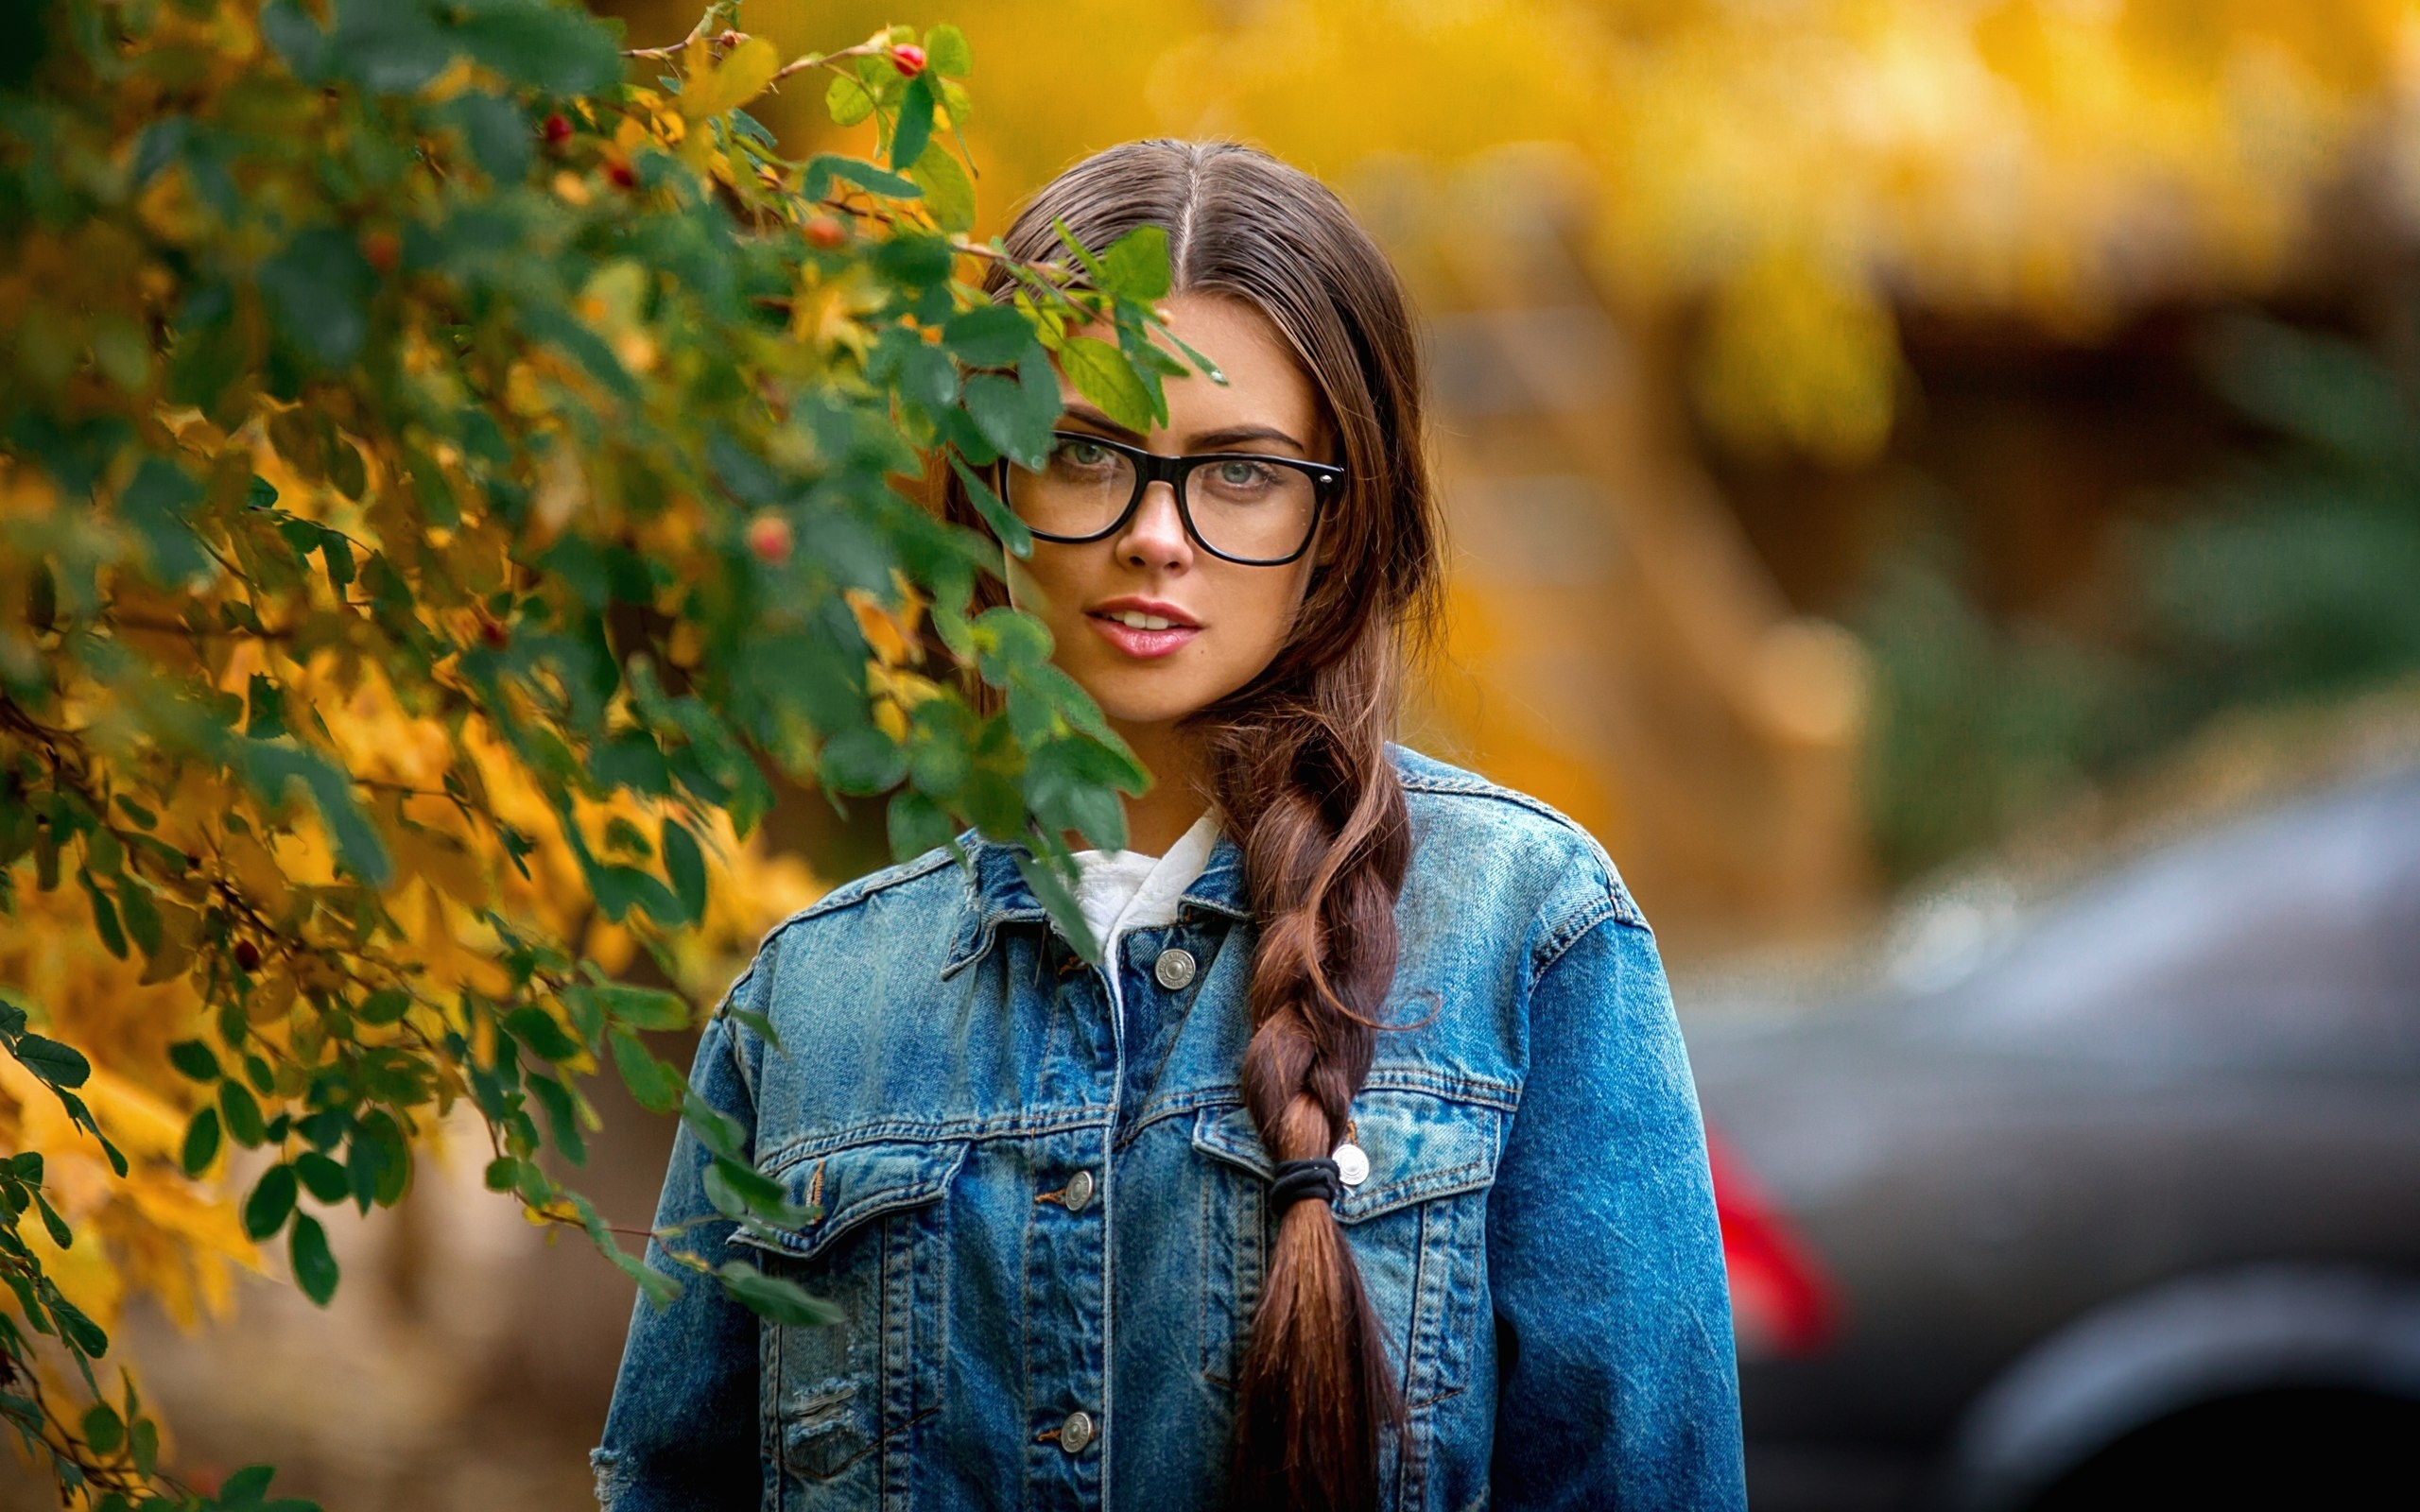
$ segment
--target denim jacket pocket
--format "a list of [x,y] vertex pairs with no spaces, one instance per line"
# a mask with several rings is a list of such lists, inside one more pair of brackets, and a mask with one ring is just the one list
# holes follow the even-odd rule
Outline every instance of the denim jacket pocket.
[[760,1329],[760,1365],[769,1453],[777,1446],[784,1486],[775,1505],[783,1509],[870,1504],[885,1487],[902,1486],[909,1472],[908,1428],[937,1412],[941,1400],[946,1288],[944,1196],[967,1157],[966,1141],[885,1140],[809,1154],[768,1169],[793,1203],[821,1208],[820,1215],[796,1231],[735,1231],[732,1242],[756,1248],[762,1268],[835,1305],[841,1316],[832,1324],[809,1327],[765,1322]]
[[[1471,1332],[1483,1284],[1485,1190],[1494,1180],[1507,1116],[1495,1106],[1420,1090],[1367,1087],[1353,1103],[1354,1137],[1370,1160],[1370,1175],[1336,1203],[1369,1297],[1381,1322],[1408,1404],[1417,1407],[1464,1389],[1472,1350]],[[1192,1145],[1214,1164],[1202,1185],[1204,1256],[1201,1314],[1203,1374],[1216,1383],[1234,1385],[1261,1291],[1275,1227],[1266,1200],[1272,1167],[1246,1108],[1224,1104],[1197,1113]]]

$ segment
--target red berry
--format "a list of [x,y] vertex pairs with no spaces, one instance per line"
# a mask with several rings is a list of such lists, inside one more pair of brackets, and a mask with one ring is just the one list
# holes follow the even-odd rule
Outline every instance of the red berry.
[[361,239],[361,250],[366,260],[380,273],[391,272],[398,262],[400,250],[400,240],[391,231],[377,229],[366,232]]
[[752,552],[762,560],[772,565],[782,564],[790,558],[794,544],[793,528],[786,518],[769,510],[760,513],[752,520],[747,530],[747,542]]
[[626,190],[636,187],[635,174],[628,163],[616,159],[608,161],[605,165],[605,173],[609,180],[617,186]]
[[567,141],[572,133],[572,127],[566,117],[560,112],[550,112],[543,124],[543,138],[548,146],[559,146]]
[[804,234],[810,245],[821,249],[831,250],[845,245],[848,239],[848,231],[838,218],[828,215],[818,215],[807,222],[804,230]]
[[242,971],[250,972],[258,969],[263,958],[258,946],[250,940],[241,940],[234,946],[233,954],[234,962]]
[[891,49],[890,56],[893,62],[904,77],[913,77],[924,70],[926,62],[926,56],[923,47],[910,43],[903,43]]
[[508,643],[508,631],[500,622],[483,618],[480,623],[480,638],[490,648],[502,649]]

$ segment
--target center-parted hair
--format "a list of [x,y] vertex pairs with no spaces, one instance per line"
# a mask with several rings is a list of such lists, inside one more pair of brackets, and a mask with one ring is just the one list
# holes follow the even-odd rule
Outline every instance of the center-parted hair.
[[[1366,1078],[1398,954],[1394,909],[1411,852],[1405,798],[1385,750],[1394,715],[1397,658],[1436,623],[1439,554],[1433,488],[1425,450],[1418,340],[1394,268],[1349,208],[1319,180],[1260,150],[1228,141],[1154,139],[1124,143],[1080,161],[1042,188],[1005,232],[1006,250],[1024,261],[1071,262],[1049,224],[1056,215],[1094,251],[1148,224],[1167,232],[1175,290],[1235,296],[1261,310],[1288,341],[1320,398],[1350,478],[1340,504],[1322,523],[1313,575],[1290,637],[1257,679],[1191,719],[1208,737],[1210,799],[1242,850],[1257,936],[1248,999],[1253,1028],[1241,1067],[1241,1093],[1272,1161],[1327,1156],[1346,1135],[1350,1103]],[[1396,1373],[1343,1231],[1329,1203],[1299,1200],[1281,1215],[1240,1377],[1230,1497],[1234,1507],[1357,1512],[1376,1506],[1380,1434],[1403,1422]],[[953,477],[945,493],[951,517],[980,529],[979,518]],[[1010,278],[994,265],[986,289],[996,301],[1011,297]]]

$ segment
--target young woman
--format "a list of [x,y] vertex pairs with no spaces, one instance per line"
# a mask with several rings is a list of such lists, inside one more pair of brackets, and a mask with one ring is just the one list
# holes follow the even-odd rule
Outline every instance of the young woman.
[[[1086,855],[1081,902],[1108,947],[1107,971],[1089,967],[1021,882],[1012,848],[977,837],[843,886],[775,930],[702,1034],[691,1085],[749,1131],[755,1166],[821,1216],[776,1245],[709,1221],[686,1236],[712,1262],[742,1257],[835,1304],[837,1324],[766,1323],[700,1283],[664,1311],[638,1302],[596,1467],[606,1508],[1736,1508],[1744,1504],[1729,1310],[1699,1113],[1652,935],[1612,865],[1586,833],[1537,801],[1388,743],[1396,650],[1433,613],[1439,561],[1413,324],[1387,259],[1335,195],[1294,168],[1234,143],[1151,140],[1099,152],[1045,187],[1006,237],[1020,257],[1060,256],[1052,215],[1095,248],[1144,224],[1166,229],[1176,276],[1168,324],[1227,376],[1171,381],[1165,429],[1128,433],[1067,387],[1059,442],[1042,471],[1004,468],[999,491],[1038,538],[1028,559],[1003,557],[1007,593],[1050,627],[1056,656],[1153,772],[1154,786],[1128,806],[1131,851]],[[684,1128],[672,1154],[658,1225],[711,1219],[702,1153]],[[765,1014],[780,1052],[727,1010]]]

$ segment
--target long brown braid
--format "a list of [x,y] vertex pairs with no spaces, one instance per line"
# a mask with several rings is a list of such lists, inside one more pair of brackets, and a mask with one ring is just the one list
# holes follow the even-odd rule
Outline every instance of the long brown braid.
[[[1340,507],[1322,524],[1317,566],[1288,644],[1253,682],[1192,718],[1208,738],[1210,799],[1241,845],[1257,937],[1248,1000],[1254,1030],[1244,1055],[1240,1089],[1269,1156],[1276,1161],[1327,1156],[1345,1135],[1351,1103],[1372,1066],[1376,1024],[1397,964],[1395,904],[1412,849],[1404,797],[1385,747],[1395,711],[1395,665],[1406,642],[1427,635],[1437,617],[1438,530],[1422,421],[1419,347],[1406,300],[1387,257],[1341,200],[1318,180],[1259,150],[1233,142],[1157,139],[1120,144],[1076,163],[1041,190],[1004,235],[1005,249],[1019,258],[1067,260],[1049,224],[1057,215],[1087,248],[1101,249],[1139,225],[1167,232],[1176,289],[1230,294],[1256,305],[1284,335],[1320,394],[1351,473]],[[1281,1217],[1239,1381],[1232,1495],[1236,1507],[1360,1512],[1376,1505],[1380,1433],[1403,1420],[1394,1369],[1342,1227],[1327,1202],[1297,1201]],[[946,494],[952,517],[973,525],[978,518],[954,479]],[[994,269],[991,296],[1008,298],[1008,277]]]

